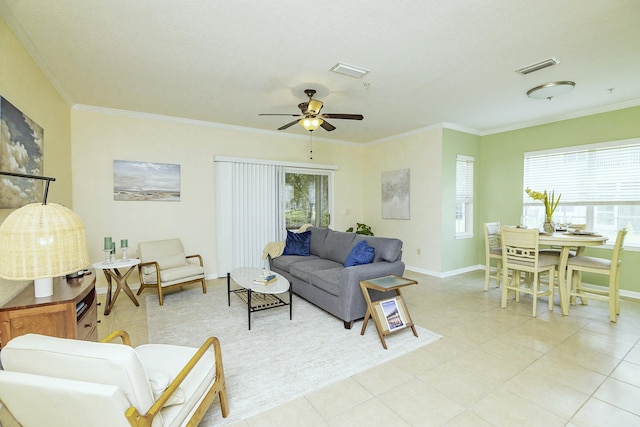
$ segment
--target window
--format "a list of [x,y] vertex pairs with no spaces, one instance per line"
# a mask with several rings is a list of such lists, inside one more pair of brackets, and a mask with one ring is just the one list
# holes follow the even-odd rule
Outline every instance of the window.
[[298,229],[304,222],[322,226],[329,226],[332,192],[331,187],[333,180],[332,171],[338,169],[331,165],[314,165],[311,169],[308,164],[215,156],[216,176],[216,223],[217,251],[216,260],[219,271],[229,271],[238,267],[264,267],[266,261],[261,258],[266,242],[283,241],[286,237],[286,229]]
[[329,227],[330,221],[329,193],[330,183],[330,172],[307,171],[291,169],[287,169],[285,176],[285,189],[284,193],[285,201],[285,215],[286,229],[293,230],[300,228],[304,224],[309,223],[317,227]]
[[456,211],[455,232],[457,237],[470,236],[473,234],[473,187],[474,161],[473,157],[458,155],[456,159]]
[[[555,191],[556,195],[561,194],[561,200],[554,214],[554,222],[562,223],[585,224],[587,228],[613,237],[620,228],[627,228],[628,233],[624,244],[628,246],[640,246],[640,139],[621,141],[566,148],[562,149],[525,153],[524,166],[524,189],[528,187],[536,191]],[[528,219],[529,224],[541,222],[544,215],[544,208],[541,202],[533,200],[523,192],[524,213]]]

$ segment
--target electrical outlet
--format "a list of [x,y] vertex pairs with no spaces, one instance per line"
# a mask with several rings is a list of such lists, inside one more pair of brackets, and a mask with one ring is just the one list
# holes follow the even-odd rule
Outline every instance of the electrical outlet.
[[419,247],[417,250],[417,255],[421,255],[421,250]]

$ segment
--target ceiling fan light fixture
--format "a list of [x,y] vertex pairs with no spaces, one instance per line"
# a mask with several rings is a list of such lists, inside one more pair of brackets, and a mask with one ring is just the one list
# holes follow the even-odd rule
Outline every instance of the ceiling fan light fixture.
[[572,90],[575,86],[575,82],[571,81],[557,81],[543,84],[535,87],[527,91],[527,96],[534,99],[547,99],[549,100],[553,98],[567,93]]
[[342,63],[339,62],[329,69],[330,71],[352,77],[356,78],[360,78],[367,74],[370,71],[363,68],[355,66]]
[[321,101],[314,99],[310,99],[307,105],[307,109],[308,113],[313,114],[319,114],[319,113],[323,106],[323,104]]
[[299,124],[306,130],[311,132],[316,130],[325,122],[321,119],[316,117],[312,117],[308,118],[304,118],[299,120]]

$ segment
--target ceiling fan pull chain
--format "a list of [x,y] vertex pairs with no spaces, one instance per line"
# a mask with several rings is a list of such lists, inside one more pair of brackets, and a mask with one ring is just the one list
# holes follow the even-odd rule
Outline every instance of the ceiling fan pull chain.
[[312,135],[313,135],[312,131],[310,131],[310,158],[312,161],[313,157],[313,139]]

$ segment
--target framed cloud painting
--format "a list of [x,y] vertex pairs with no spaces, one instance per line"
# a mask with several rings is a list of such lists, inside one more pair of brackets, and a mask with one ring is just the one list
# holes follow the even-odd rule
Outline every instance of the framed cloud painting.
[[114,200],[119,201],[180,201],[180,164],[172,164],[130,161],[114,160]]
[[381,179],[382,187],[381,191],[382,197],[382,219],[410,219],[410,169],[404,169],[393,171],[383,172]]
[[[43,172],[44,129],[32,120],[4,98],[0,96],[0,170],[15,173],[41,176]],[[0,209],[13,209],[21,207],[27,204],[42,201],[44,193],[44,186],[41,180],[4,176],[0,176]]]

